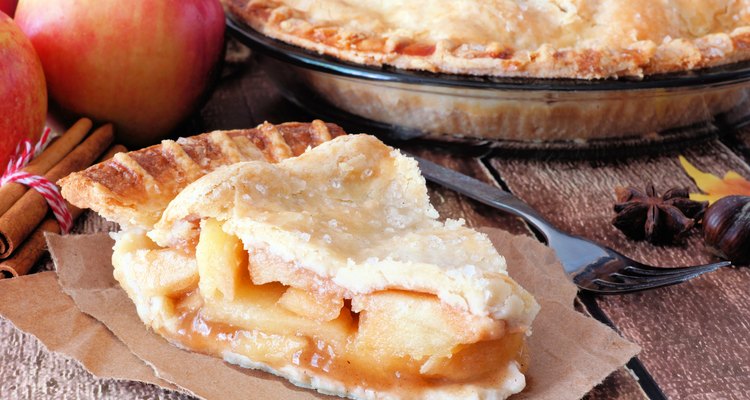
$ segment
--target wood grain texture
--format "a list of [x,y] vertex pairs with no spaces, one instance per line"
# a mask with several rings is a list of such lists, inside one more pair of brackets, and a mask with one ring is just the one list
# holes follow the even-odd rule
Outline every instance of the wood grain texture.
[[[628,296],[600,297],[598,303],[622,334],[643,347],[640,359],[668,397],[677,399],[690,398],[721,398],[744,399],[750,391],[750,380],[747,373],[750,357],[750,298],[747,287],[750,282],[750,268],[731,269],[727,268],[681,285]],[[658,156],[593,162],[581,161],[544,161],[529,159],[491,159],[490,163],[513,192],[536,208],[558,226],[566,231],[592,239],[616,249],[633,258],[656,265],[688,265],[716,261],[704,248],[697,231],[682,244],[674,246],[656,246],[627,239],[611,225],[614,187],[618,185],[642,185],[651,180],[662,191],[675,186],[695,187],[679,166],[676,152]],[[709,172],[723,173],[730,168],[744,175],[750,173],[748,165],[721,142],[714,142],[685,150],[683,154],[698,167]]]
[[730,139],[731,143],[733,144],[732,149],[741,157],[743,157],[746,162],[750,163],[750,126],[741,130],[734,135]]
[[[653,181],[660,194],[672,187],[688,187],[692,191],[699,191],[691,179],[684,173],[677,159],[678,153],[668,153],[660,156],[622,159],[610,161],[588,161],[517,159],[491,159],[490,164],[498,171],[509,188],[515,193],[545,214],[549,220],[573,234],[594,238],[602,244],[616,248],[624,254],[642,261],[675,266],[712,262],[718,260],[703,250],[704,246],[696,230],[683,244],[670,246],[655,246],[626,239],[610,222],[615,215],[612,210],[615,187],[631,185],[641,187]],[[705,171],[723,175],[729,168],[743,174],[750,174],[750,167],[740,158],[720,142],[716,141],[686,150],[683,154],[699,168]]]
[[312,120],[312,116],[285,100],[279,91],[263,71],[259,69],[253,59],[246,59],[232,64],[201,111],[196,121],[200,132],[222,129],[238,129],[252,127],[266,121],[276,124],[284,122],[295,121],[304,122]]
[[621,368],[614,372],[601,383],[594,388],[591,392],[584,397],[584,400],[644,400],[648,399],[647,395],[643,392],[631,373],[626,368]]

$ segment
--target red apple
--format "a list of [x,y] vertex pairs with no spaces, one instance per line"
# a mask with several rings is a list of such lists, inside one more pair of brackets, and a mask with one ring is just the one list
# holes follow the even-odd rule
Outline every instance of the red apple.
[[151,144],[165,135],[194,110],[213,76],[223,50],[224,16],[222,7],[218,0],[58,0],[21,0],[16,11],[16,22],[31,40],[42,61],[51,97],[63,108],[71,112],[115,123],[120,140],[133,147]]
[[47,93],[42,66],[38,57],[28,39],[10,17],[0,11],[0,173],[4,170],[10,155],[20,141],[27,138],[36,142],[44,126],[47,109]]
[[14,14],[18,0],[0,0],[0,12],[2,12],[12,17]]

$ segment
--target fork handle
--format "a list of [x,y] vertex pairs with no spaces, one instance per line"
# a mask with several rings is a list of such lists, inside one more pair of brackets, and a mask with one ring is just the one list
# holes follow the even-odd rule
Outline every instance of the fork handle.
[[407,154],[416,160],[422,172],[426,179],[494,208],[502,210],[521,217],[542,233],[548,241],[552,235],[563,232],[556,228],[537,211],[529,205],[514,195],[497,187],[490,185],[468,176],[419,157]]

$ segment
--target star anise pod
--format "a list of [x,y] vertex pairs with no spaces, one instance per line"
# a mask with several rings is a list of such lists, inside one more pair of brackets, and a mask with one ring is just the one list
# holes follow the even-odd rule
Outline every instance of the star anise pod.
[[683,237],[702,217],[709,203],[690,200],[687,188],[676,188],[668,190],[663,196],[659,196],[652,183],[648,183],[644,191],[634,187],[616,187],[617,202],[614,206],[614,211],[618,213],[611,223],[632,239],[640,240],[644,239],[652,243],[671,243]]

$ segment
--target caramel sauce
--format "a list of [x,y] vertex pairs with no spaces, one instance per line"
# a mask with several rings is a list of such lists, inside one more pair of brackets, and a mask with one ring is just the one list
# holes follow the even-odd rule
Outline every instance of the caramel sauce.
[[254,6],[250,6],[249,10],[247,10],[248,14],[253,14],[257,15],[259,19],[264,21],[268,21],[271,15],[271,11],[269,8],[265,7]]
[[489,52],[488,55],[493,58],[506,60],[512,58],[515,52],[511,49],[503,49],[502,51],[494,52]]
[[[255,334],[266,335],[259,329],[251,331],[224,323],[208,320],[201,314],[202,300],[197,289],[174,300],[179,323],[175,333],[163,329],[158,332],[170,341],[193,351],[219,357],[227,351],[243,355],[254,361],[262,362],[277,370],[286,365],[291,364],[301,367],[311,375],[323,376],[342,383],[351,388],[357,386],[383,391],[418,392],[423,389],[471,383],[489,387],[500,385],[505,376],[504,366],[513,359],[525,365],[524,333],[510,333],[500,339],[459,346],[451,358],[442,359],[425,374],[419,372],[426,359],[416,360],[408,357],[377,359],[355,346],[356,329],[346,343],[328,342],[323,338],[291,336],[294,341],[307,343],[304,347],[283,355],[266,353],[261,357],[245,354],[237,343],[244,337]],[[353,313],[352,321],[356,326],[357,316]],[[347,304],[341,312],[350,312]]]
[[412,43],[396,49],[396,52],[406,55],[415,56],[430,56],[435,52],[436,48],[435,44],[416,43]]

